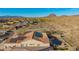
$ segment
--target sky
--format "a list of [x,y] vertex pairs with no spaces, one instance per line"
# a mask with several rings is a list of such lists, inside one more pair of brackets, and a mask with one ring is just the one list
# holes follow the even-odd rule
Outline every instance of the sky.
[[56,14],[57,16],[66,15],[79,15],[79,8],[0,8],[0,16],[18,16],[31,17],[41,17],[48,16],[50,14]]

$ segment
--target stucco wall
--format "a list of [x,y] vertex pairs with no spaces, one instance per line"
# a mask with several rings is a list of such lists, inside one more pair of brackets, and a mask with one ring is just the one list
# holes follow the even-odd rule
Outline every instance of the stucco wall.
[[24,41],[20,43],[8,43],[4,44],[4,48],[5,50],[13,47],[49,47],[51,45],[49,43],[45,43],[45,44],[39,41],[32,39],[34,40],[30,40]]
[[8,43],[4,44],[4,49],[7,49],[13,47],[21,47],[21,44],[13,43]]
[[28,40],[21,43],[22,45],[30,47],[49,47],[51,45],[48,43],[43,43],[39,41],[32,39],[33,40]]

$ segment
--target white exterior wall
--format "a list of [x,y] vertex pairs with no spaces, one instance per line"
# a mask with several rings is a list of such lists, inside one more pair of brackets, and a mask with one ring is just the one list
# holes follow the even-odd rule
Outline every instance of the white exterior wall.
[[[50,43],[43,43],[34,39],[30,40],[24,41],[20,43],[6,43],[4,44],[4,48],[5,50],[9,50],[10,48],[15,46],[16,47],[50,47]],[[6,47],[7,47],[7,48],[6,49]]]
[[33,40],[28,40],[21,43],[23,45],[26,47],[26,46],[31,47],[49,47],[51,45],[48,43],[43,43],[39,41],[32,39]]
[[13,43],[7,43],[5,44],[4,45],[4,49],[6,49],[6,47],[9,48],[14,46],[17,47],[21,47],[21,44]]

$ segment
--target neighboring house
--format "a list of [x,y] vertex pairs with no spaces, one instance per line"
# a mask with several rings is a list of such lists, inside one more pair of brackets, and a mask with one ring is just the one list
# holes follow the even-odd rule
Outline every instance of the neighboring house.
[[0,35],[4,34],[6,34],[4,33],[8,31],[6,30],[2,30],[4,29],[0,30],[0,33],[3,33]]
[[0,35],[0,43],[1,43],[6,39],[10,37],[14,34],[13,31],[8,31],[4,32],[4,30],[2,35]]
[[8,20],[0,19],[0,23],[4,23],[8,22]]
[[[4,48],[5,50],[11,48],[11,49],[19,47],[24,48],[28,49],[29,48],[29,50],[37,50],[46,48],[50,47],[49,39],[48,38],[46,34],[47,33],[38,32],[34,31],[36,32],[29,32],[25,34],[23,35],[25,36],[22,36],[15,38],[8,39],[4,45]],[[28,48],[27,48],[27,47],[28,47]]]
[[22,28],[26,26],[28,26],[28,22],[27,21],[23,21],[18,23],[17,23],[15,27],[17,29]]
[[62,44],[62,41],[57,38],[57,37],[50,35],[48,35],[48,36],[50,43],[51,46],[58,46]]
[[29,24],[28,23],[28,21],[22,21],[17,23],[16,22],[16,26],[21,26]]

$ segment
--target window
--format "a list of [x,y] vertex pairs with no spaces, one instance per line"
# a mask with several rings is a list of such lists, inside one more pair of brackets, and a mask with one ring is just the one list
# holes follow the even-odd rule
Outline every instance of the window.
[[28,44],[28,46],[34,46],[34,44]]
[[35,44],[31,44],[29,45],[33,45]]
[[23,43],[22,45],[21,43],[21,47],[24,47]]
[[5,49],[7,49],[7,46],[5,46]]
[[37,44],[37,46],[40,46],[40,44]]
[[27,44],[26,45],[27,47]]

